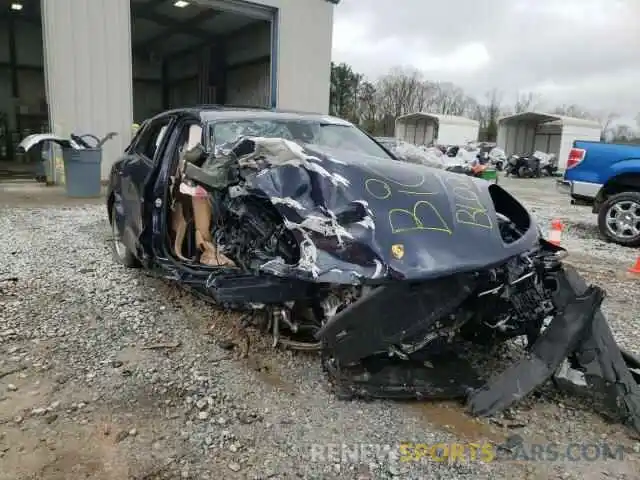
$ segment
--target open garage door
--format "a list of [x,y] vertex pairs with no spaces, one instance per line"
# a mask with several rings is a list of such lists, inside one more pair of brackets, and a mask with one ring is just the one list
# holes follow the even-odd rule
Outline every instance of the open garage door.
[[261,107],[274,107],[276,95],[276,50],[276,12],[273,8],[236,0],[201,0],[197,2],[166,0],[132,0],[132,33],[134,120],[138,122],[160,111],[172,108],[200,104],[242,105]]
[[0,2],[0,176],[12,176],[31,178],[44,175],[41,149],[35,149],[26,154],[17,151],[18,144],[26,135],[49,131],[49,118],[46,98],[40,1],[30,0],[17,0],[10,2]]

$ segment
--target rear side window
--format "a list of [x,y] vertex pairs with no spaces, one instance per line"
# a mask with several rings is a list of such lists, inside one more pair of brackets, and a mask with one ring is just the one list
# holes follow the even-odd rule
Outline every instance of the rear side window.
[[166,134],[172,119],[170,118],[164,118],[155,121],[144,126],[140,133],[136,142],[133,147],[132,152],[139,154],[147,158],[148,160],[153,161],[159,149]]

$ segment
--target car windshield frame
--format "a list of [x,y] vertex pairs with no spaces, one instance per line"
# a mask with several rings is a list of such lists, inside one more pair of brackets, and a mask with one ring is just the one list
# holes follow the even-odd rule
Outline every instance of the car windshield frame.
[[[358,127],[347,122],[341,123],[337,121],[325,121],[318,119],[283,119],[243,118],[241,119],[217,119],[206,122],[206,130],[208,149],[215,152],[224,145],[230,145],[243,136],[252,136],[272,138],[284,138],[303,145],[314,146],[322,148],[341,149],[347,152],[351,151],[361,155],[387,159],[394,159],[386,149]],[[232,129],[238,129],[225,141],[219,141],[220,132],[215,130],[222,125],[227,125]],[[364,147],[362,148],[345,148],[327,143],[327,135],[335,140],[349,141],[349,147]],[[297,132],[297,130],[306,128],[305,134],[311,134],[313,142],[306,141]],[[295,132],[290,131],[292,126],[296,127]],[[247,124],[243,132],[242,124]],[[347,136],[341,135],[342,132],[347,132]]]

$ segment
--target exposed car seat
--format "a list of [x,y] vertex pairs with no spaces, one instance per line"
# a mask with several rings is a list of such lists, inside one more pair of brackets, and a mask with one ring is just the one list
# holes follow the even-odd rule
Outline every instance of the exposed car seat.
[[[179,158],[176,179],[181,184],[175,197],[175,206],[172,221],[176,234],[174,249],[178,257],[184,259],[181,251],[188,224],[185,214],[187,210],[192,210],[195,227],[195,245],[201,253],[200,262],[207,265],[216,266],[230,266],[234,265],[233,261],[219,252],[217,247],[213,242],[211,230],[211,226],[213,215],[212,206],[209,196],[201,188],[192,189],[182,183],[182,173],[185,162],[194,160],[188,157],[200,156],[202,152],[201,146],[202,130],[201,125],[192,125],[189,129],[188,138]],[[190,205],[187,205],[189,195],[191,198]]]
[[182,180],[181,175],[185,161],[184,154],[191,146],[195,145],[199,142],[202,129],[199,125],[191,125],[188,130],[181,135],[177,152],[178,160],[176,169],[171,177],[170,200],[170,224],[174,235],[173,248],[174,254],[180,259],[185,261],[188,260],[183,253],[184,240],[190,223],[193,216],[187,197],[179,191],[179,186]]

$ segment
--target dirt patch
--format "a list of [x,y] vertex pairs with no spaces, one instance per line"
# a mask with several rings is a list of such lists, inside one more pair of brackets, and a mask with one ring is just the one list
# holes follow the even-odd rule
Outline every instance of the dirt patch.
[[32,182],[19,181],[15,182],[9,181],[0,181],[0,207],[26,207],[30,208],[37,207],[45,208],[55,206],[74,206],[106,204],[106,188],[103,186],[100,196],[91,198],[78,198],[68,197],[64,188],[60,186],[47,186],[43,184]]

